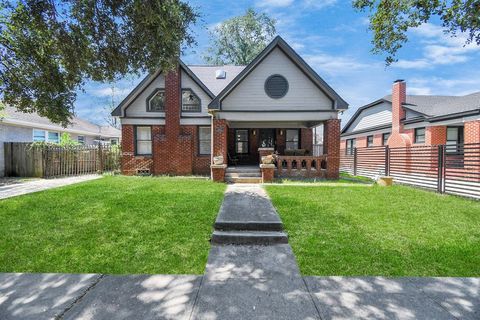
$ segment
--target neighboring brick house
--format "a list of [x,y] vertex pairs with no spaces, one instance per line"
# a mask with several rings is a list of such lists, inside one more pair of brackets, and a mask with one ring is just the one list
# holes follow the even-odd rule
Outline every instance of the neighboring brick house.
[[392,94],[359,108],[343,128],[341,134],[341,152],[348,154],[353,152],[354,147],[368,147],[388,145],[390,147],[404,147],[420,145],[435,145],[444,144],[449,145],[453,148],[460,144],[480,143],[480,92],[462,96],[406,95],[406,83],[402,80],[398,80],[393,83]]
[[329,178],[338,177],[340,127],[338,113],[348,107],[347,103],[317,74],[305,62],[281,37],[277,37],[247,66],[187,66],[180,59],[177,69],[164,74],[160,70],[144,79],[119,105],[111,114],[120,117],[122,128],[122,173],[131,175],[142,173],[182,175],[199,174],[210,174],[214,156],[223,156],[227,165],[236,164],[259,164],[259,158],[265,147],[282,154],[289,150],[302,150],[307,153],[312,152],[313,135],[312,128],[324,123],[324,153],[328,155],[327,174]]

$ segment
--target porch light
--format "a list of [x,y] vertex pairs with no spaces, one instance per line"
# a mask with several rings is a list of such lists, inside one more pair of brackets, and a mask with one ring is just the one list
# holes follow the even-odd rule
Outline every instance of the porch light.
[[283,129],[280,129],[280,133],[279,131],[281,137],[282,135],[283,137]]
[[252,132],[253,136],[257,135],[256,134],[256,130],[254,128]]

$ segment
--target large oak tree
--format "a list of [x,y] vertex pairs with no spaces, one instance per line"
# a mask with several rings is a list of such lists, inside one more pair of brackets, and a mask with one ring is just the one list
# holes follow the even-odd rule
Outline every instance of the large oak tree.
[[159,68],[168,69],[174,65],[182,49],[195,43],[190,27],[199,18],[196,10],[183,1],[175,0],[64,0],[60,1],[46,0],[18,0],[12,1],[0,0],[0,100],[25,112],[35,112],[65,126],[71,118],[76,94],[88,80],[109,82],[128,74],[151,72]]
[[252,9],[248,9],[244,15],[235,17],[224,21],[213,28],[210,32],[210,44],[203,59],[208,63],[218,65],[230,64],[239,65],[246,65],[252,61],[268,44],[272,40],[276,33],[276,21],[264,13],[259,13]]

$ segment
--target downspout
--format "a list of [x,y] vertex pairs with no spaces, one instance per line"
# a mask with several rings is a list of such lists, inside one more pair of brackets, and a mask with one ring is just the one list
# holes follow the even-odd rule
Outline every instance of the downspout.
[[[213,155],[214,147],[214,116],[213,111],[209,111],[209,113],[211,117],[211,158],[210,165],[213,164],[213,160],[214,154]],[[213,181],[213,175],[211,170],[211,178]]]

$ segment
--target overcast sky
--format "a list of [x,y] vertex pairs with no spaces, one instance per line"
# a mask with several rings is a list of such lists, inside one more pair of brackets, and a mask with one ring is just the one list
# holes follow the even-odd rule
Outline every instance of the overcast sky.
[[[384,56],[373,55],[370,51],[372,34],[368,30],[368,15],[354,11],[349,0],[285,0],[239,1],[203,0],[201,1],[188,1],[202,13],[201,21],[193,29],[198,45],[184,53],[182,59],[188,64],[202,64],[202,55],[208,44],[208,29],[228,18],[243,14],[248,7],[252,7],[261,12],[265,12],[277,20],[277,31],[313,68],[324,79],[350,104],[349,110],[341,117],[343,125],[357,108],[390,93],[391,83],[397,79],[405,79],[407,83],[407,94],[430,94],[459,95],[480,91],[480,47],[475,45],[464,46],[464,37],[451,38],[444,35],[438,21],[425,24],[409,33],[410,42],[400,50],[397,63],[385,68]],[[75,110],[77,115],[102,125],[107,114],[106,107],[111,99],[111,84],[88,83],[84,92],[79,93]],[[116,83],[115,98],[116,105],[131,91],[140,80],[134,77],[128,77]]]

